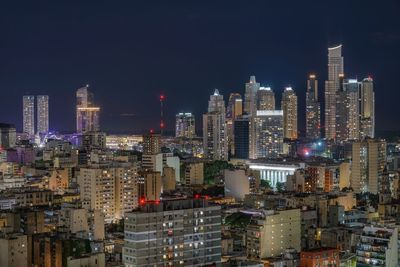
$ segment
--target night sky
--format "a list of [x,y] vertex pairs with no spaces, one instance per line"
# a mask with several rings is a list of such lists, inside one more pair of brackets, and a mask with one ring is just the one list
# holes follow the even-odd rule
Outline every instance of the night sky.
[[253,73],[262,84],[271,86],[276,94],[278,107],[284,86],[293,86],[299,97],[299,129],[304,129],[304,103],[307,75],[311,72],[317,73],[320,83],[320,95],[323,96],[323,84],[327,74],[327,46],[343,43],[346,76],[362,78],[371,75],[375,81],[376,113],[377,130],[400,130],[399,117],[400,81],[400,1],[345,0],[339,1],[200,1],[54,1],[3,1],[0,7],[0,122],[14,123],[18,129],[22,129],[22,95],[27,94],[48,94],[50,98],[50,129],[62,131],[73,131],[75,127],[75,89],[89,83],[97,103],[102,107],[101,120],[102,129],[111,133],[133,132],[151,128],[157,128],[159,119],[159,105],[158,96],[161,92],[166,94],[165,112],[167,128],[173,129],[175,112],[195,112],[198,127],[201,125],[201,114],[206,111],[209,96],[217,87],[227,100],[230,92],[244,93],[244,84]]

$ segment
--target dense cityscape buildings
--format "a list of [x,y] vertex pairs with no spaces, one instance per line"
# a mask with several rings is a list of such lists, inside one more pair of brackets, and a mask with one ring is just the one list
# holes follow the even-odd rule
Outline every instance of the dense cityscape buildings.
[[[325,83],[324,101],[320,101],[317,75],[312,73],[304,81],[304,88],[285,87],[279,101],[271,87],[265,87],[252,75],[242,91],[231,93],[226,101],[217,88],[209,97],[207,109],[202,116],[202,130],[196,134],[195,114],[191,110],[175,114],[174,134],[169,134],[164,128],[147,130],[140,134],[109,134],[101,131],[99,118],[102,107],[95,104],[89,85],[76,90],[76,131],[72,134],[49,133],[49,95],[23,96],[23,117],[22,134],[10,123],[0,123],[0,266],[90,267],[121,266],[129,267],[172,266],[236,266],[301,267],[334,266],[341,267],[374,266],[397,267],[399,262],[400,143],[375,137],[375,105],[374,82],[370,76],[361,80],[345,77],[342,52],[343,45],[328,48],[328,79]],[[299,106],[300,98],[305,98],[305,107]],[[324,110],[325,120],[320,116]]]

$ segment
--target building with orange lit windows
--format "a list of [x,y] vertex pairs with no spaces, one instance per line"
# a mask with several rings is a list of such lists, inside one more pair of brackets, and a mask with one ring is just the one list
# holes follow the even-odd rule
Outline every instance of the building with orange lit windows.
[[198,196],[194,199],[180,199],[161,201],[146,201],[137,209],[132,212],[126,214],[124,234],[123,261],[125,267],[150,266],[221,266],[221,206],[209,203],[204,197]]
[[300,267],[317,267],[340,266],[339,252],[337,249],[331,248],[318,248],[318,249],[306,251],[302,251],[300,254]]
[[339,189],[339,165],[334,164],[317,163],[319,164],[313,164],[307,167],[306,171],[307,173],[306,183],[305,190],[307,192],[312,192],[319,191],[330,192]]

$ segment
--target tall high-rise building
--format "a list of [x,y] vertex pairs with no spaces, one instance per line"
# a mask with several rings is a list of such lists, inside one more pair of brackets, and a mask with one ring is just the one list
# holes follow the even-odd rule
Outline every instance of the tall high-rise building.
[[234,130],[234,123],[235,119],[242,115],[243,108],[241,107],[243,106],[242,99],[241,95],[238,93],[231,93],[229,99],[226,114],[226,121],[228,144],[228,148],[231,155],[234,154],[235,149]]
[[143,154],[148,155],[158,154],[161,153],[161,135],[159,134],[154,133],[150,132],[151,133],[145,134],[143,136]]
[[252,120],[252,124],[254,121],[254,139],[249,139],[249,156],[251,159],[264,158],[273,158],[277,157],[283,153],[283,115],[284,115],[282,110],[265,110],[263,111],[257,111],[257,116]]
[[89,85],[87,85],[85,86],[80,88],[76,91],[77,103],[77,107],[88,107],[93,105],[93,93],[89,91]]
[[228,147],[226,125],[224,116],[216,112],[211,113],[207,113],[203,115],[203,138],[204,154],[206,158],[214,160],[228,160]]
[[238,93],[231,93],[229,99],[226,114],[226,118],[228,119],[232,119],[232,120],[242,115],[243,110],[242,105],[243,107],[243,103],[241,95]]
[[222,114],[225,118],[225,102],[223,97],[224,96],[219,94],[219,90],[217,89],[215,89],[214,94],[210,95],[210,98],[208,104],[208,113],[215,112]]
[[284,138],[287,138],[293,140],[298,138],[298,134],[297,107],[298,106],[297,101],[297,97],[294,91],[291,87],[286,87],[282,95],[281,108],[283,112],[283,120]]
[[260,87],[258,91],[257,92],[257,110],[275,110],[275,95],[271,88],[269,87]]
[[218,90],[215,90],[214,94],[210,96],[209,104],[208,109],[208,113],[203,115],[203,140],[204,154],[206,158],[216,160],[228,160],[228,149],[227,130],[225,118],[225,104],[223,98],[223,96],[219,94]]
[[106,221],[110,222],[111,221],[123,217],[124,213],[133,209],[138,206],[138,198],[137,183],[138,179],[137,166],[133,165],[125,165],[127,166],[104,167],[99,167],[81,168],[77,181],[80,188],[80,197],[84,204],[84,208],[95,210],[100,210],[104,213]]
[[37,133],[40,134],[48,133],[49,129],[49,96],[47,95],[38,95],[37,98]]
[[373,83],[373,79],[370,77],[364,79],[361,83],[360,90],[360,132],[360,137],[363,138],[367,137],[374,138],[375,132],[375,103]]
[[386,143],[384,140],[372,139],[366,139],[366,140],[352,143],[352,154],[351,175],[350,184],[355,193],[362,193],[369,192],[377,195],[379,191],[386,163]]
[[257,107],[257,93],[260,87],[260,83],[256,83],[256,78],[255,76],[251,76],[249,82],[245,84],[245,90],[244,109],[244,113],[248,114],[249,115],[256,115]]
[[360,83],[355,79],[348,79],[344,80],[341,74],[341,81],[339,90],[337,91],[336,122],[336,141],[346,142],[352,140],[359,140],[359,128],[360,124],[359,119],[359,89]]
[[340,79],[339,75],[344,73],[344,61],[342,55],[342,44],[334,47],[328,48],[328,79],[325,83],[325,137],[328,139],[336,139],[336,94],[340,87]]
[[210,205],[206,199],[180,199],[178,200],[169,200],[158,202],[144,203],[136,210],[126,215],[125,224],[125,234],[123,252],[123,262],[125,267],[154,266],[221,266],[221,207],[216,205]]
[[234,150],[234,156],[235,158],[244,159],[248,159],[249,157],[249,117],[245,115],[244,116],[238,117],[234,122],[234,145],[235,143]]
[[27,134],[32,137],[35,133],[35,126],[34,107],[35,97],[33,96],[29,95],[27,96],[23,96],[23,132]]
[[195,137],[195,118],[193,114],[191,113],[178,113],[176,116],[176,131],[175,135],[176,137],[185,138],[191,139],[191,138]]
[[320,104],[318,100],[318,81],[315,75],[311,74],[307,82],[306,101],[306,137],[310,139],[319,139],[321,136],[320,122],[321,124],[320,115]]
[[89,90],[87,84],[86,86],[78,89],[76,93],[77,101],[77,109],[76,114],[77,132],[80,133],[91,131],[100,131],[100,107],[95,106],[93,103],[93,94]]

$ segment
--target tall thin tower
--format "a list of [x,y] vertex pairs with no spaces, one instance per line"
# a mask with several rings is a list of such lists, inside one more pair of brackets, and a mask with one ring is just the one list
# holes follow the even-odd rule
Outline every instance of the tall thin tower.
[[48,133],[49,129],[49,96],[47,95],[38,95],[37,98],[37,133],[39,134],[43,134]]
[[160,132],[162,136],[163,132],[163,131],[165,127],[164,118],[164,110],[163,112],[164,107],[165,95],[163,94],[161,94],[159,98],[160,102]]
[[325,137],[328,139],[336,139],[336,94],[340,87],[340,75],[344,73],[344,60],[342,56],[342,44],[334,47],[328,48],[328,79],[325,83]]
[[34,136],[35,132],[35,128],[34,109],[34,102],[35,97],[31,95],[25,95],[27,96],[23,96],[23,132],[27,134],[31,137]]
[[294,140],[298,138],[298,130],[297,123],[298,125],[297,116],[297,97],[294,91],[291,87],[286,87],[282,95],[281,106],[283,113],[283,124],[284,138]]
[[93,94],[89,90],[89,85],[80,88],[76,91],[77,103],[76,117],[77,129],[77,133],[81,133],[93,131],[100,131],[100,123],[99,119],[100,107],[94,106],[93,101]]
[[306,102],[306,137],[310,139],[317,139],[321,137],[320,134],[320,104],[318,101],[318,82],[315,75],[312,73],[307,81]]

